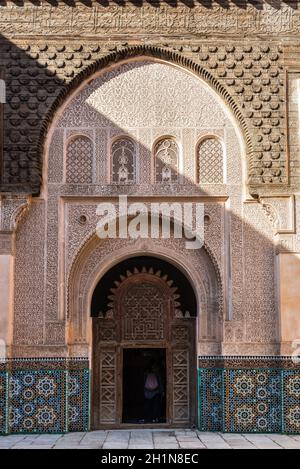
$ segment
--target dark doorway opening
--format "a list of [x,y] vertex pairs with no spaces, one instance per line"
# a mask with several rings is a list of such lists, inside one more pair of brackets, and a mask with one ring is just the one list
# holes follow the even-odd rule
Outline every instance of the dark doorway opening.
[[[166,423],[166,349],[145,349],[141,348],[139,349],[129,348],[123,350],[123,423],[143,424],[148,423]],[[153,375],[147,379],[150,373],[154,373],[157,379],[158,389],[148,392],[145,389],[145,383],[153,381]]]

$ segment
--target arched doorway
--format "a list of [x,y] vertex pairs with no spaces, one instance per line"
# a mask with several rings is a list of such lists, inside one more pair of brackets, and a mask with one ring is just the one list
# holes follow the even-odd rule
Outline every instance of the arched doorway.
[[[111,269],[100,281],[95,290],[92,301],[93,328],[92,393],[92,428],[115,427],[134,425],[190,426],[196,423],[196,323],[195,319],[197,308],[195,295],[189,281],[177,268],[165,261],[152,257],[139,256],[122,262]],[[150,368],[158,375],[160,390],[159,402],[154,415],[144,394],[144,387],[147,374]]]

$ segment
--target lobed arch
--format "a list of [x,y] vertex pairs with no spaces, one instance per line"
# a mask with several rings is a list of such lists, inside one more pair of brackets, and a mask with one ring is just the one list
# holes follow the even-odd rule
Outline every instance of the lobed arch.
[[92,338],[92,328],[91,307],[93,295],[96,287],[99,282],[108,271],[124,260],[140,256],[149,256],[164,260],[180,270],[189,282],[194,290],[197,302],[198,329],[197,338],[199,344],[202,340],[214,343],[214,351],[218,351],[222,338],[222,324],[224,313],[222,280],[218,265],[208,245],[187,256],[178,240],[166,240],[162,244],[161,240],[144,239],[131,240],[117,239],[101,240],[93,233],[82,245],[74,259],[66,279],[66,306],[68,325],[67,341],[70,354],[91,354]]

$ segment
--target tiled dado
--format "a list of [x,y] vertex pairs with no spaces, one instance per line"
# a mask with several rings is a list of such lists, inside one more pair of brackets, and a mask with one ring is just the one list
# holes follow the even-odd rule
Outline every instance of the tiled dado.
[[71,431],[87,431],[89,426],[89,372],[88,361],[84,359],[13,359],[0,363],[0,433],[59,433]]
[[281,433],[300,433],[300,364],[294,363],[291,357],[199,357],[198,383],[199,389],[199,429],[203,431]]
[[[300,364],[295,364],[290,357],[199,357],[199,429],[204,431],[244,432],[300,433]],[[15,433],[59,433],[71,431],[86,431],[89,427],[89,365],[87,359],[59,359],[13,359],[0,363],[0,434]]]

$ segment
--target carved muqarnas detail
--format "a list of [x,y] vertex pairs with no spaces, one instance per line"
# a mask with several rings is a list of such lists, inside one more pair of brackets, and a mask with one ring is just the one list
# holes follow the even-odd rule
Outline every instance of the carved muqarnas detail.
[[74,138],[69,142],[67,147],[66,162],[66,182],[71,183],[79,183],[83,184],[92,182],[93,154],[93,143],[88,137],[84,136],[79,136]]

